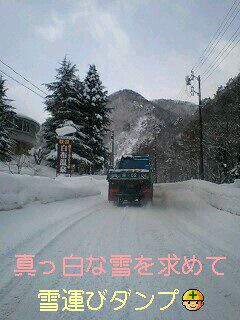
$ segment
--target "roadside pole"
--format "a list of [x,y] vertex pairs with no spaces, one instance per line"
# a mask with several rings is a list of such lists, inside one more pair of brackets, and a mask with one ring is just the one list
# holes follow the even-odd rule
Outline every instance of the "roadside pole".
[[201,91],[201,78],[199,74],[198,79],[198,87],[199,105],[199,130],[200,148],[200,156],[199,154],[200,160],[199,169],[199,173],[201,180],[204,180],[204,168],[203,151],[203,132],[202,115],[202,108]]
[[111,164],[114,168],[114,164],[115,160],[114,158],[115,152],[115,142],[114,131],[112,131],[111,138]]
[[[185,81],[186,81],[186,85],[191,87],[191,95],[194,96],[194,94],[197,94],[199,98],[199,178],[202,180],[204,180],[204,163],[203,144],[203,132],[202,113],[202,108],[201,89],[201,79],[200,75],[195,77],[193,69],[191,72],[191,76],[186,76]],[[194,86],[192,83],[195,79],[198,81],[198,91],[195,91]]]
[[157,128],[156,122],[155,120],[154,131],[154,163],[155,179],[155,183],[159,182],[158,181],[157,172],[157,132],[156,134]]

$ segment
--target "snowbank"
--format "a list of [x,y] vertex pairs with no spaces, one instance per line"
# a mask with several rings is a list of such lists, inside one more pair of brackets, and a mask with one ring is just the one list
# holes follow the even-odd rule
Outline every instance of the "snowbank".
[[9,210],[22,207],[27,204],[35,201],[39,201],[42,203],[54,202],[55,201],[73,198],[90,196],[100,194],[100,186],[93,177],[86,176],[69,178],[67,177],[60,177],[53,179],[46,177],[12,174],[4,173],[0,172],[0,210]]
[[233,187],[240,188],[240,179],[236,179],[233,185]]
[[[20,174],[23,175],[42,176],[50,177],[52,178],[56,177],[56,169],[50,167],[44,164],[44,160],[42,165],[37,165],[33,164],[32,166],[24,166],[22,169]],[[0,161],[0,172],[3,172],[10,173],[7,163]],[[17,174],[17,168],[15,165],[11,164],[10,167],[12,172]]]
[[177,183],[162,184],[158,184],[154,187],[156,192],[164,190],[165,188],[176,189],[186,189],[190,190],[199,197],[206,202],[217,209],[222,210],[229,212],[233,214],[240,215],[240,183],[238,179],[235,183],[231,184],[224,184],[220,185],[212,183],[206,181],[196,180],[191,180]]

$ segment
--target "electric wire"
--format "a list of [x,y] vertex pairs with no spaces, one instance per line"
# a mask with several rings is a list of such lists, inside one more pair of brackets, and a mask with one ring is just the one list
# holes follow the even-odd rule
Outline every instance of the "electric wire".
[[208,76],[203,79],[203,80],[205,83],[208,78],[209,80],[209,78],[214,72],[221,64],[234,49],[240,42],[240,38],[235,44],[233,48],[232,46],[232,49],[228,52],[227,53],[225,56],[220,62],[212,71]]
[[[198,60],[199,62],[196,63],[192,69],[192,70],[195,69],[195,70],[200,66],[198,65],[203,64],[202,62],[207,52],[208,52],[209,55],[209,51],[215,42],[218,38],[222,31],[223,32],[226,25],[231,18],[234,13],[239,5],[240,4],[239,0],[235,0],[232,5],[231,7],[225,16],[222,22],[217,30],[214,34],[212,38],[207,46],[203,51]],[[230,23],[227,28],[229,28],[229,27],[239,12],[239,10]],[[234,9],[232,13],[231,12],[234,7]],[[230,17],[228,17],[230,13],[231,13]],[[237,3],[237,5],[235,4]],[[236,5],[236,8],[235,6]]]
[[240,34],[240,32],[238,32],[240,29],[240,25],[238,28],[230,39],[229,38],[230,43],[226,43],[225,45],[218,54],[215,58],[213,62],[206,68],[202,74],[202,78],[203,77],[211,71],[211,70],[216,64],[219,60],[225,53],[228,49],[234,42],[238,37]]
[[[209,58],[213,56],[216,48],[219,43],[224,35],[225,35],[226,32],[229,28],[231,24],[235,19],[238,14],[239,14],[240,10],[240,7],[239,9],[234,17],[231,22],[221,35],[221,37],[220,37],[212,48],[201,62],[199,65],[198,69],[200,70],[201,68]],[[231,40],[230,38],[229,42]]]
[[42,89],[37,86],[32,82],[22,75],[9,65],[4,62],[4,61],[0,59],[0,62],[11,70],[16,74],[20,76],[22,78],[27,82],[40,91],[44,94],[47,95],[47,93],[42,90]]
[[0,69],[0,72],[11,79],[24,87],[37,95],[42,98],[45,99],[45,97],[41,95],[27,86],[16,79],[9,75],[5,72]]

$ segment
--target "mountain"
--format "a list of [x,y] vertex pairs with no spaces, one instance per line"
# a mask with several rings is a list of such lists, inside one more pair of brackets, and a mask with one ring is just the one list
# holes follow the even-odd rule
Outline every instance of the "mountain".
[[[180,126],[181,130],[191,119],[195,105],[191,104],[187,102],[161,99],[150,101],[135,91],[124,89],[111,94],[108,98],[108,107],[112,109],[110,131],[114,131],[115,137],[115,148],[116,158],[120,158],[122,154],[137,152],[142,149],[143,146],[148,145],[151,149],[151,144],[156,136],[162,135],[162,143],[166,143],[169,138],[169,135],[174,137],[180,132],[175,132],[174,129],[180,121],[184,124]],[[110,132],[106,138],[106,142],[110,144]],[[150,154],[150,150],[145,150]],[[188,112],[188,107],[191,111]]]
[[183,118],[188,118],[188,117],[193,115],[196,111],[197,107],[196,105],[186,101],[173,100],[169,99],[156,99],[151,101],[155,106],[160,107],[165,110],[169,111]]

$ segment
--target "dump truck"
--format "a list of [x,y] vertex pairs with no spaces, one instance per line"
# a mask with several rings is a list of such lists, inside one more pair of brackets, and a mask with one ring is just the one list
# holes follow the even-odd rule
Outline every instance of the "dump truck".
[[143,203],[152,202],[153,196],[153,186],[150,159],[148,155],[123,155],[115,169],[111,165],[108,170],[107,179],[109,184],[108,195],[108,200],[120,205],[126,202],[134,202]]

